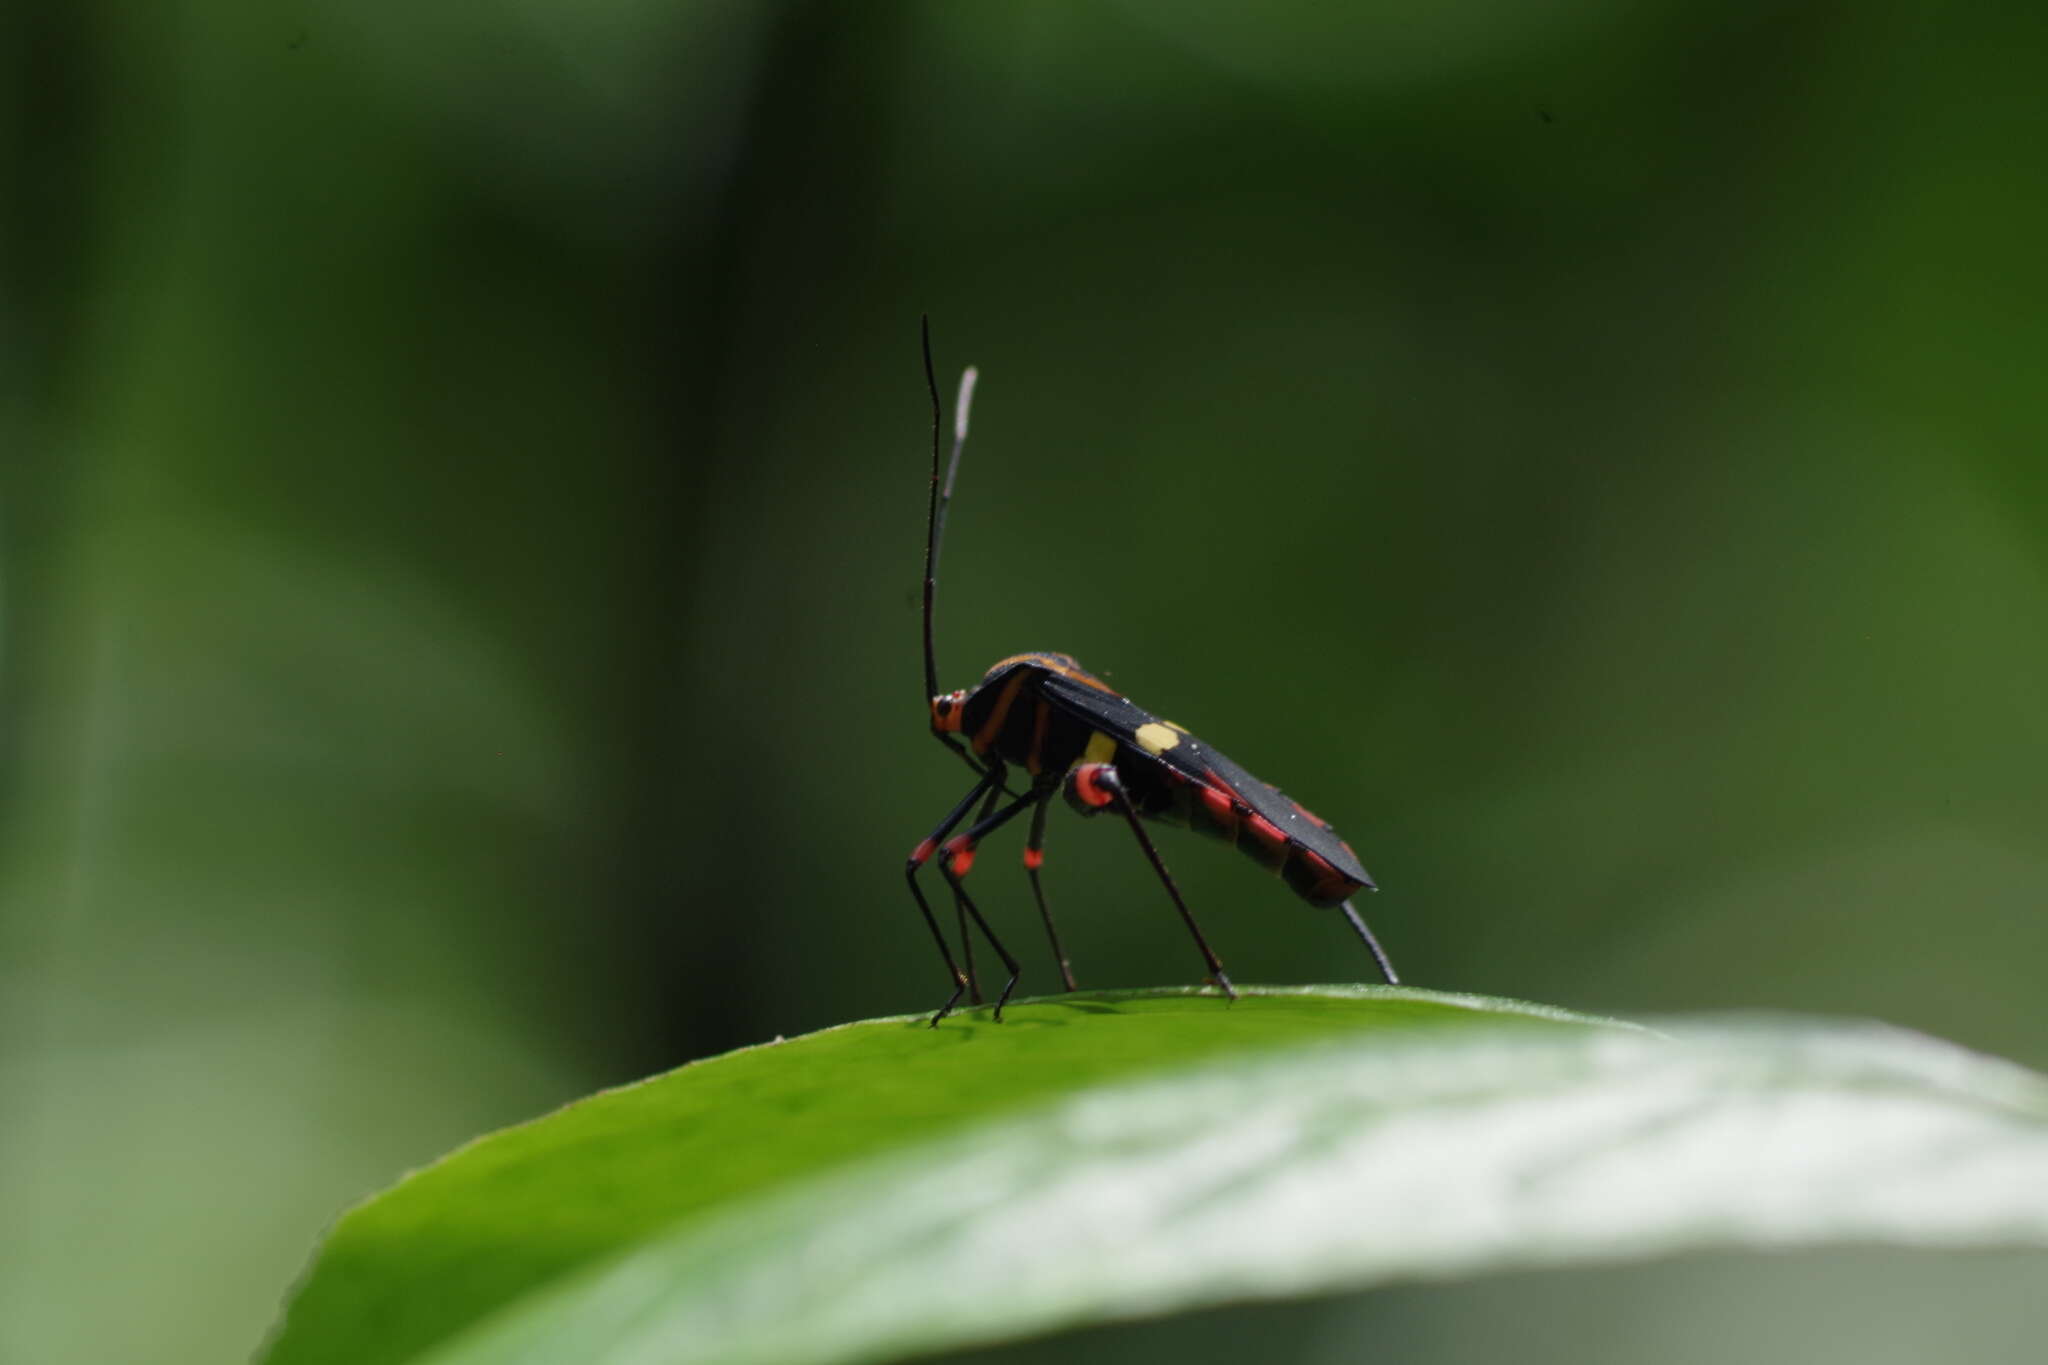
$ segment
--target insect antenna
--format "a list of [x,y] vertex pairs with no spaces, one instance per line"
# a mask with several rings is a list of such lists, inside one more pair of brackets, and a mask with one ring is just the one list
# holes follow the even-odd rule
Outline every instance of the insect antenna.
[[932,412],[932,460],[928,510],[928,529],[923,590],[923,629],[925,664],[925,705],[939,692],[934,637],[936,577],[946,518],[969,425],[969,412],[978,374],[972,366],[963,371],[955,407],[953,444],[942,484],[940,475],[943,408],[936,382],[928,316],[922,319],[923,360]]

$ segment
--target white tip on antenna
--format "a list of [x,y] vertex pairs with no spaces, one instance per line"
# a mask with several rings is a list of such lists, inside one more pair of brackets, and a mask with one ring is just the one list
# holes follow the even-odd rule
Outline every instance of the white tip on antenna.
[[963,370],[955,406],[955,443],[964,443],[968,432],[969,416],[974,391],[978,377],[978,370],[972,365]]

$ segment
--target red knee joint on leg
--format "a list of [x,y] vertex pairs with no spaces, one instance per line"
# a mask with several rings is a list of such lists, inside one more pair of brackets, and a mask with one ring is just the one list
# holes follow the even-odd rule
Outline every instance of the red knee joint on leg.
[[1023,852],[1023,860],[1025,868],[1035,871],[1042,867],[1044,860],[1043,850],[1036,848],[1026,847]]
[[914,849],[909,859],[910,864],[915,867],[921,867],[932,857],[937,847],[934,841],[928,838],[920,842]]
[[963,835],[947,841],[944,848],[949,860],[949,870],[954,877],[963,877],[970,871],[974,861],[976,852],[975,845]]
[[1101,763],[1090,763],[1076,766],[1073,776],[1074,790],[1082,801],[1092,807],[1105,807],[1112,803],[1117,783],[1113,765]]

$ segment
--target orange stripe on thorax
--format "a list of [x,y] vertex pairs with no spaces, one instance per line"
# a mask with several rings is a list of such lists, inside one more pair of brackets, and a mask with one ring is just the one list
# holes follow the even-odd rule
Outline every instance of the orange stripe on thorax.
[[974,736],[972,747],[977,754],[986,754],[1005,724],[1009,712],[1028,675],[1020,670],[1005,683],[988,718]]
[[1119,696],[1115,689],[1086,671],[1066,657],[1042,653],[1028,653],[1010,656],[991,666],[987,673],[994,674],[1011,665],[1022,664],[1056,674],[1112,696]]

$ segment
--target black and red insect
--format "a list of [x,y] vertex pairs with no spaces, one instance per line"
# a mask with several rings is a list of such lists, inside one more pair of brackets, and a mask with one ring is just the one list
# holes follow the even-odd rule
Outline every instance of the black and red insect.
[[[976,771],[976,783],[907,859],[906,879],[954,982],[952,993],[930,1022],[935,1025],[952,1010],[974,981],[969,918],[993,947],[1009,973],[993,1014],[998,1019],[1017,982],[1021,967],[990,927],[964,886],[981,840],[1029,810],[1032,818],[1022,858],[1067,991],[1077,986],[1039,882],[1047,811],[1056,794],[1085,816],[1113,809],[1127,822],[1203,955],[1211,981],[1234,999],[1236,992],[1145,829],[1145,821],[1179,825],[1229,842],[1281,877],[1295,893],[1317,908],[1339,907],[1389,983],[1398,981],[1389,959],[1350,901],[1357,892],[1377,889],[1357,856],[1329,824],[1180,727],[1146,712],[1062,653],[1032,652],[1001,659],[970,689],[939,693],[933,627],[937,567],[945,519],[966,431],[976,371],[965,371],[956,403],[952,452],[942,486],[940,457],[943,411],[934,373],[927,322],[922,353],[932,410],[932,459],[923,598],[925,685],[932,734]],[[917,875],[936,856],[955,901],[965,967],[956,959]],[[1022,793],[1009,788],[1013,769],[1023,770]],[[953,833],[975,811],[964,833]]]

